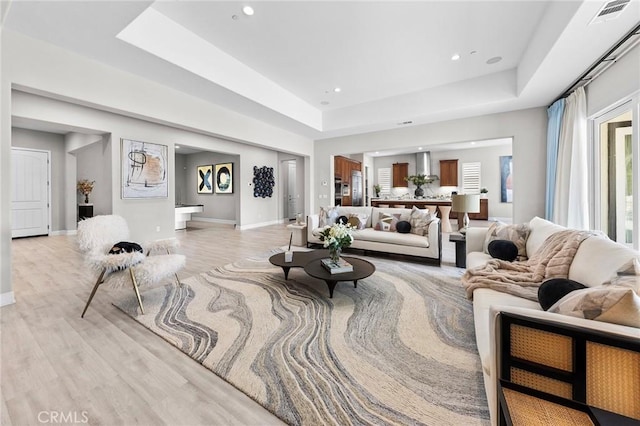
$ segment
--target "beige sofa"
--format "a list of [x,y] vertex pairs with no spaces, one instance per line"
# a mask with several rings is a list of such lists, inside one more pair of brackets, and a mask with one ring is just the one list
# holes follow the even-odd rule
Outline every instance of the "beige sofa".
[[[379,220],[381,213],[400,214],[400,220],[408,220],[412,209],[367,207],[353,207],[343,206],[338,209],[339,216],[353,214],[367,215],[365,229],[358,230],[353,232],[354,240],[350,248],[379,252],[399,254],[420,257],[439,265],[441,261],[441,235],[440,220],[436,218],[429,224],[428,235],[424,236],[411,233],[404,234],[395,232],[378,231],[374,229],[375,225]],[[307,216],[307,237],[308,245],[322,244],[322,240],[318,237],[318,233],[321,229],[319,213]]]
[[[573,325],[635,339],[640,339],[640,329],[626,326],[550,313],[543,310],[539,303],[512,295],[485,288],[480,288],[473,291],[473,306],[476,341],[482,365],[485,387],[491,415],[492,424],[498,424],[497,414],[498,410],[497,389],[497,350],[499,331],[497,327],[496,317],[501,312],[509,312],[556,323]],[[571,264],[568,278],[589,287],[599,286],[613,278],[621,267],[634,258],[640,258],[640,253],[603,236],[592,236],[582,242]],[[468,229],[466,236],[467,261],[467,269],[482,266],[492,257],[482,251],[488,228],[472,228]],[[566,228],[537,217],[529,222],[530,232],[526,244],[526,250],[529,257],[539,249],[548,236]]]

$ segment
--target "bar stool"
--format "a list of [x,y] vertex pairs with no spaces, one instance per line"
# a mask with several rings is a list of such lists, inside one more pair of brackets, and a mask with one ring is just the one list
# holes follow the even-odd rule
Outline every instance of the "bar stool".
[[405,208],[405,205],[403,204],[397,204],[392,207],[396,208]]
[[436,205],[425,205],[425,208],[427,208],[429,212],[437,216],[437,215],[436,211],[437,207]]
[[378,204],[378,206],[376,207],[383,208],[388,208],[391,206],[388,204]]
[[451,206],[439,206],[441,217],[442,232],[445,233],[449,233],[453,232],[451,223],[450,222],[449,217],[451,209]]

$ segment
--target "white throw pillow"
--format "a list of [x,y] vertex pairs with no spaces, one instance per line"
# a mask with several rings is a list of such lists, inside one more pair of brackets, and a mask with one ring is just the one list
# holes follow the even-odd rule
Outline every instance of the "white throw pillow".
[[411,233],[423,236],[428,234],[429,224],[436,218],[426,209],[420,209],[414,206],[410,214],[409,221],[411,225]]
[[518,249],[518,255],[517,260],[521,261],[527,259],[526,245],[530,230],[527,224],[518,224],[510,225],[499,222],[493,222],[490,226],[486,234],[483,249],[484,253],[489,253],[488,246],[491,241],[498,240],[505,240],[512,241]]
[[577,290],[569,293],[549,308],[548,312],[561,314],[576,317],[640,328],[640,297],[632,288],[614,285],[609,285]]
[[321,207],[319,215],[319,227],[323,227],[335,224],[336,221],[339,216],[338,207]]

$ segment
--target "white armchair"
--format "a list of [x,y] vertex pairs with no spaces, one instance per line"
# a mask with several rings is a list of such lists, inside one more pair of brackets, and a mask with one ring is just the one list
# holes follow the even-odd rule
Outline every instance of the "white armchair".
[[[142,247],[144,252],[134,251],[130,253],[109,254],[110,249],[118,242],[129,241],[129,230],[125,219],[116,215],[101,215],[78,222],[77,239],[78,245],[84,256],[89,267],[99,274],[81,316],[84,316],[99,286],[103,284],[115,289],[132,285],[142,314],[144,313],[139,287],[157,284],[173,274],[180,286],[180,282],[177,273],[185,264],[185,255],[171,254],[170,250],[177,247],[176,239],[156,241]],[[167,254],[150,255],[158,250]]]

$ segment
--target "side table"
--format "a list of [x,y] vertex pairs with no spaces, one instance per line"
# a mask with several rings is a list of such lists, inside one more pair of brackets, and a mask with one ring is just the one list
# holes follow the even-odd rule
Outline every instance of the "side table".
[[449,241],[455,243],[456,259],[456,267],[462,268],[466,268],[466,236],[462,234],[457,233],[453,233],[449,235]]
[[78,220],[82,220],[93,217],[93,205],[94,204],[91,203],[87,204],[79,204],[78,207]]
[[307,227],[306,223],[301,223],[299,224],[293,224],[287,225],[287,229],[289,229],[293,234],[292,245],[306,247],[307,243],[307,234],[306,236]]

